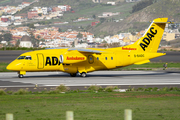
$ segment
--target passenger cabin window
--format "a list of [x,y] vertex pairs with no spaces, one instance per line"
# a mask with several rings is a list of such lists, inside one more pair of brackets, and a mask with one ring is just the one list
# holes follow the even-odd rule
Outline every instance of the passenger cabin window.
[[107,60],[107,57],[104,58]]
[[99,60],[99,57],[97,57],[97,60]]
[[113,60],[113,57],[111,57],[111,60]]
[[25,58],[25,56],[21,56],[16,59],[21,60]]
[[25,60],[32,60],[31,56],[26,56]]

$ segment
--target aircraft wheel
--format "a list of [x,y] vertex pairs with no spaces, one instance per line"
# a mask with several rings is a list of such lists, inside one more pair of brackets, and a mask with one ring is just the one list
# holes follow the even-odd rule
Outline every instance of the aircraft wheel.
[[72,77],[76,77],[76,73],[70,73],[71,78]]
[[81,77],[86,77],[86,73],[84,71],[82,74],[81,72]]
[[18,75],[19,78],[23,78],[25,76],[21,74]]

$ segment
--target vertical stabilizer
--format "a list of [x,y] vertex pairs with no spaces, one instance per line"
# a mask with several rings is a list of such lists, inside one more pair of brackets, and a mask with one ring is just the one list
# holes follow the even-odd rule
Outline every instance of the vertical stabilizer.
[[136,48],[138,52],[157,52],[160,42],[162,38],[163,33],[167,22],[168,18],[156,18],[158,19],[154,19],[149,27],[143,36],[144,37],[142,37],[137,41],[133,44],[128,46],[129,47]]

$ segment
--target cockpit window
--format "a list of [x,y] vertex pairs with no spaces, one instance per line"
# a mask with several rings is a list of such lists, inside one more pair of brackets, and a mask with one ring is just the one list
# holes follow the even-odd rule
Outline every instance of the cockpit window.
[[26,58],[24,59],[28,60],[32,60],[31,56],[26,56]]
[[26,56],[21,56],[16,59],[20,60],[26,58],[24,57]]

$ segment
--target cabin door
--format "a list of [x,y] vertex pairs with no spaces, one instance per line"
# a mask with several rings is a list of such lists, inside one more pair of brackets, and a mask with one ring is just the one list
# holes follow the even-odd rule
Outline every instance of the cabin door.
[[44,67],[44,63],[43,54],[39,53],[37,55],[37,68],[39,69],[43,69]]

